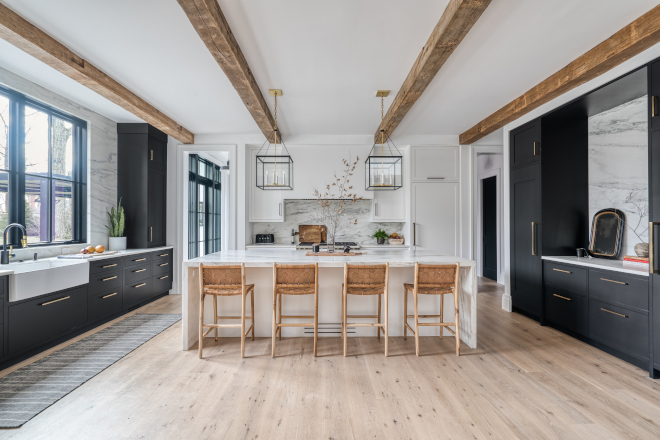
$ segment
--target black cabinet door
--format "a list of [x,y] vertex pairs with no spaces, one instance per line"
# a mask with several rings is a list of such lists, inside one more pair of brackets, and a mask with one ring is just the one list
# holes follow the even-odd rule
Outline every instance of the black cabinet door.
[[[649,220],[653,222],[660,222],[660,130],[650,132],[649,164],[650,206],[650,213]],[[653,366],[656,370],[660,370],[660,274],[655,273],[651,275],[651,331],[653,359]],[[660,244],[660,226],[650,225],[653,229],[654,243],[651,243],[651,252],[653,252],[654,267],[654,271],[660,271],[660,254],[658,251]]]
[[660,128],[660,61],[659,61],[652,64],[650,68],[650,93],[649,100],[650,128],[655,129]]
[[166,173],[150,167],[148,181],[148,204],[147,211],[149,228],[148,233],[148,247],[165,246],[166,222],[165,224],[166,210]]
[[510,187],[511,231],[511,292],[514,307],[522,310],[537,318],[541,317],[542,285],[542,270],[540,244],[541,225],[540,220],[540,169],[538,163],[521,168],[512,170]]
[[148,163],[150,168],[153,167],[164,169],[166,166],[166,144],[167,143],[153,137],[149,137],[148,142]]
[[516,129],[511,131],[510,138],[510,161],[511,167],[516,167],[538,162],[540,158],[540,129],[541,125],[539,120],[534,120]]

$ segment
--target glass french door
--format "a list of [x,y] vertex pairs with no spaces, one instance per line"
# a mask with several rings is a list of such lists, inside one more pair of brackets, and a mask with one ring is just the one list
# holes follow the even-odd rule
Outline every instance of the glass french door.
[[221,251],[221,171],[219,166],[196,155],[190,155],[189,168],[189,242],[188,257],[193,258]]

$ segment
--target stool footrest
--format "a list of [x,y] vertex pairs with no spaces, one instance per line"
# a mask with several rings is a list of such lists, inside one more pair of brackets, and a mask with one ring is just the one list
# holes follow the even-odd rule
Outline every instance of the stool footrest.
[[[220,319],[241,319],[241,317],[239,316],[218,316],[215,318]],[[252,319],[252,316],[246,315],[245,318],[247,320]]]
[[346,326],[355,327],[383,327],[386,325],[383,323],[346,323]]
[[275,326],[276,328],[285,327],[303,327],[314,326],[314,323],[276,323]]
[[360,319],[367,318],[373,318],[375,319],[379,317],[378,315],[347,315],[347,318],[356,318]]
[[280,318],[293,319],[300,318],[307,319],[314,318],[314,316],[312,315],[281,315]]
[[[443,317],[440,315],[418,315],[418,318],[438,318]],[[407,315],[407,318],[413,318],[415,317],[414,313],[413,315]]]
[[217,328],[241,328],[241,324],[203,324],[203,327],[212,329]]
[[455,326],[455,323],[418,323],[418,326],[429,326],[444,327]]

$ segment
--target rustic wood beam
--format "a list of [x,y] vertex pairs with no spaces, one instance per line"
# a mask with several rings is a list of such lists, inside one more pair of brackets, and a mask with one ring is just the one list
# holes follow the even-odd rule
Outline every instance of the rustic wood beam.
[[374,141],[379,142],[381,128],[385,130],[386,135],[391,135],[414,104],[420,97],[437,73],[470,30],[491,2],[491,0],[450,0],[443,14],[424,47],[418,56],[411,70],[388,110],[383,121],[374,136]]
[[460,144],[469,145],[568,91],[595,78],[654,45],[660,41],[660,6],[657,6],[634,21],[604,41],[522,95],[460,135]]
[[0,3],[0,37],[6,41],[101,95],[155,127],[184,143],[194,143],[194,134],[139,97],[87,61],[78,56],[66,47],[50,36],[24,19],[13,11]]
[[273,131],[274,119],[239,46],[217,1],[218,0],[177,0],[202,40],[237,92],[246,107],[262,132],[270,141],[274,142]]

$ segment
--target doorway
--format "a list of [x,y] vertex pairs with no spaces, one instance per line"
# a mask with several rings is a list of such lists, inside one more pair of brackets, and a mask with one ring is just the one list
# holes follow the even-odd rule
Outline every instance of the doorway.
[[497,281],[497,274],[498,270],[497,263],[497,255],[498,251],[497,244],[497,177],[493,176],[482,180],[482,272],[483,276],[492,280]]

